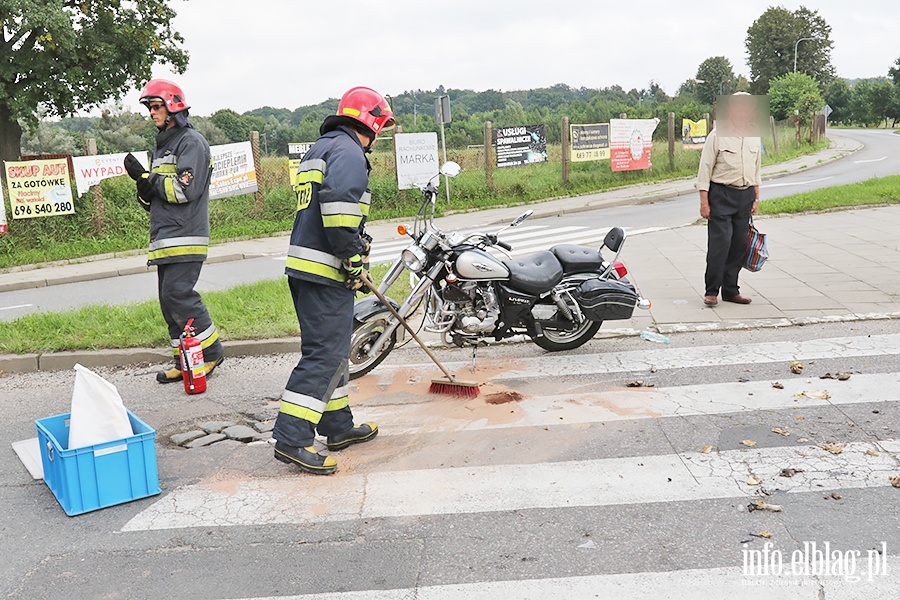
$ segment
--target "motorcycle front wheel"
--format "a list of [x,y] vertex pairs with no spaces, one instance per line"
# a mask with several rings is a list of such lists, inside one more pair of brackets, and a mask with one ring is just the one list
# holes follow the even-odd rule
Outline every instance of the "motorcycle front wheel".
[[533,343],[546,350],[553,352],[571,350],[579,347],[583,345],[593,338],[603,323],[585,320],[576,330],[564,331],[544,329],[542,337],[532,338]]
[[351,345],[349,365],[349,377],[351,381],[367,374],[377,367],[388,355],[394,348],[396,341],[396,330],[391,336],[387,344],[380,352],[376,352],[370,355],[371,348],[383,332],[391,316],[388,312],[374,314],[364,322],[355,320],[351,337]]

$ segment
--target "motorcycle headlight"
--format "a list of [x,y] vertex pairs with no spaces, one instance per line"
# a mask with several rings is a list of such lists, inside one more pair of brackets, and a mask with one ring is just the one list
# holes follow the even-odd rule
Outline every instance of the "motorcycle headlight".
[[407,268],[411,271],[417,273],[423,269],[427,261],[427,254],[422,248],[415,244],[404,249],[401,255],[401,259]]

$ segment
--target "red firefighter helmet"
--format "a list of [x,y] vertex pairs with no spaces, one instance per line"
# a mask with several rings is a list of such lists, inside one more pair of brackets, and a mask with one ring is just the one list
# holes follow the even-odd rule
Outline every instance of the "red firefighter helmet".
[[347,91],[342,97],[336,114],[326,118],[322,128],[323,132],[336,128],[347,118],[362,124],[376,135],[385,129],[393,126],[395,121],[391,107],[383,95],[368,87],[354,87]]
[[191,108],[186,102],[183,90],[176,84],[170,81],[162,79],[153,79],[148,81],[141,91],[140,96],[140,102],[146,106],[153,100],[158,100],[164,102],[169,113],[172,114]]

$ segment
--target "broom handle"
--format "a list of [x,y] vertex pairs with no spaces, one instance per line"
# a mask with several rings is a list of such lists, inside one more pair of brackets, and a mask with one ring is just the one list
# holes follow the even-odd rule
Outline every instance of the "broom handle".
[[368,288],[376,297],[406,329],[412,337],[451,382],[455,382],[455,379],[437,358],[433,353],[416,334],[408,323],[399,313],[377,288],[369,276],[368,271],[363,271],[361,278]]

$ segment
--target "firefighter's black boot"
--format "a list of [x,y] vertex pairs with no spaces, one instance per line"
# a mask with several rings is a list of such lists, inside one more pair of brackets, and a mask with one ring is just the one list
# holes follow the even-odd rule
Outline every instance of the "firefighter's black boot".
[[294,465],[307,472],[314,474],[322,475],[333,474],[337,469],[337,461],[332,457],[318,454],[313,446],[309,446],[304,448],[285,445],[280,442],[276,442],[274,452],[274,456],[279,461]]
[[169,383],[181,381],[183,377],[183,375],[180,364],[178,363],[168,369],[156,371],[156,380],[160,383]]
[[326,442],[327,448],[332,451],[340,450],[354,444],[366,442],[377,436],[378,430],[377,424],[373,422],[367,422],[353,428],[343,433],[327,437]]

